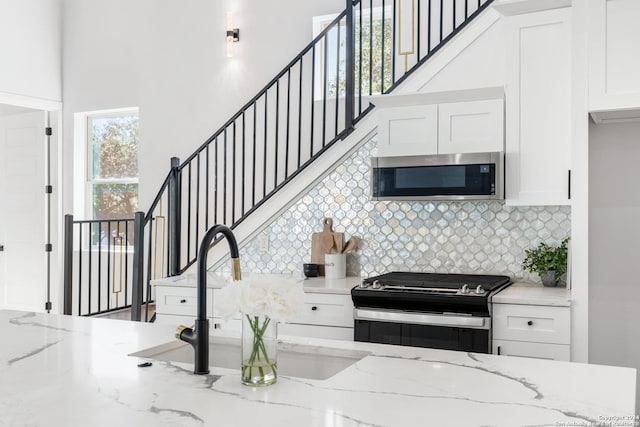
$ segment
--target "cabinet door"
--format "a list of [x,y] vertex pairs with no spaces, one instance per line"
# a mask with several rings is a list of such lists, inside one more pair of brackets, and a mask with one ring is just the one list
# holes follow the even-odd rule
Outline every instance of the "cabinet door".
[[438,154],[483,152],[499,152],[504,151],[504,112],[502,99],[440,104],[438,113],[439,123]]
[[568,190],[572,134],[571,129],[571,16],[569,8],[565,8],[508,17],[505,18],[507,53],[506,122],[506,150],[505,165],[506,205],[570,205]]
[[637,54],[638,50],[637,43],[640,38],[640,0],[590,0],[589,22],[589,106],[591,111],[634,109],[640,108],[640,55]]
[[380,109],[378,116],[379,125],[378,134],[378,156],[390,156],[437,154],[438,132],[438,105],[428,105],[410,106]]
[[565,345],[544,343],[526,342],[499,340],[494,339],[492,352],[493,354],[510,356],[529,357],[544,359],[566,361],[570,361],[570,345]]

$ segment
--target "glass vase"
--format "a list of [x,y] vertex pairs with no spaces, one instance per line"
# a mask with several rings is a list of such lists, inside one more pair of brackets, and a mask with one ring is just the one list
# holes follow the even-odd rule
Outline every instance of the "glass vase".
[[263,386],[275,383],[277,379],[277,323],[268,317],[262,316],[254,316],[242,314],[241,373],[241,380],[244,385],[255,386]]

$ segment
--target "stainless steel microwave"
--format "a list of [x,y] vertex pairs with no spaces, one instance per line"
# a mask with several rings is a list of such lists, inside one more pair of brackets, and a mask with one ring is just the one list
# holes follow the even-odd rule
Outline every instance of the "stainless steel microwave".
[[484,153],[471,153],[390,157],[371,157],[371,195],[373,200],[504,200],[504,152],[486,152]]

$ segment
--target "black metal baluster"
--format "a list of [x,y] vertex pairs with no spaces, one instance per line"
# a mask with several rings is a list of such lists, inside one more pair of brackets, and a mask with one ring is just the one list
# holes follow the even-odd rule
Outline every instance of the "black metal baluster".
[[290,101],[291,79],[291,68],[289,68],[287,74],[287,96],[286,125],[286,129],[285,152],[285,158],[284,177],[285,181],[288,177],[289,144],[290,136],[290,114],[291,116],[290,107]]
[[421,0],[417,0],[417,50],[417,54],[416,59],[418,63],[420,60],[420,49],[421,45],[420,41],[421,35],[421,6],[420,6],[422,2]]
[[373,34],[374,30],[373,23],[373,8],[372,4],[373,0],[370,0],[369,16],[370,14],[369,23],[370,27],[369,28],[369,95],[371,96],[373,93],[373,81],[372,77],[373,75]]
[[[189,161],[188,166],[188,173],[187,196],[187,258],[188,262],[191,262],[190,252],[191,248],[191,184],[192,180],[191,169],[192,163],[193,162]],[[197,257],[197,248],[196,246],[195,253],[194,258]],[[197,241],[195,245],[197,246]]]
[[92,254],[91,245],[92,229],[94,224],[91,222],[87,225],[89,226],[88,235],[89,239],[88,256],[88,312],[91,313],[91,307],[92,285]]
[[129,243],[128,236],[128,228],[129,220],[124,220],[124,226],[125,230],[124,232],[125,236],[124,245],[125,255],[124,260],[125,260],[124,283],[124,297],[125,305],[128,305],[128,251],[127,251]]
[[440,12],[439,31],[439,37],[440,43],[442,42],[443,38],[443,0],[440,0]]
[[428,46],[427,51],[427,56],[431,51],[431,33],[432,27],[432,7],[431,0],[428,0],[428,11],[427,39],[427,44]]
[[236,122],[234,121],[232,126],[233,134],[232,154],[231,181],[232,188],[231,195],[231,224],[235,224],[236,191],[236,141]]
[[227,224],[227,128],[225,128],[223,134],[223,189],[222,193],[223,201],[223,224]]
[[197,154],[196,161],[196,192],[195,227],[195,239],[196,245],[200,241],[199,236],[199,220],[200,198],[200,153]]
[[218,171],[219,167],[218,142],[218,138],[216,135],[214,142],[214,218],[213,223],[216,224],[218,223]]
[[112,286],[111,267],[111,221],[107,221],[108,232],[107,233],[108,238],[107,239],[107,310],[111,309],[110,308],[110,301],[111,293],[110,293]]
[[358,93],[358,117],[362,112],[362,57],[363,59],[362,48],[363,44],[362,39],[362,0],[359,3],[359,31],[358,44],[359,58],[359,62]]
[[209,230],[209,184],[210,178],[209,171],[210,167],[209,156],[209,144],[206,148],[205,165],[205,175],[206,179],[205,184],[205,230]]
[[315,44],[312,48],[312,54],[311,77],[311,107],[310,130],[310,137],[309,154],[309,158],[313,158],[314,133],[314,128],[315,92]]
[[256,144],[257,132],[256,128],[257,124],[257,102],[254,102],[253,107],[253,131],[252,129],[253,137],[253,157],[252,161],[253,165],[252,170],[252,201],[251,205],[252,209],[255,205],[256,183],[256,156],[257,142]]
[[102,225],[103,225],[102,221],[98,221],[99,232],[98,239],[98,312],[102,311],[101,310],[101,293],[102,273],[101,275],[102,267],[102,229],[103,231]]
[[340,32],[340,23],[338,23],[336,27],[337,34],[336,41],[336,72],[335,95],[335,123],[334,137],[338,135],[339,110],[340,86]]
[[266,196],[266,188],[267,166],[267,148],[268,136],[267,132],[268,126],[267,128],[268,122],[267,123],[268,113],[268,89],[265,93],[264,121],[264,140],[263,163],[263,197]]
[[280,99],[279,101],[280,96],[279,91],[280,81],[279,78],[276,82],[276,91],[275,114],[275,150],[274,173],[274,190],[278,184],[277,175],[278,177],[278,166],[279,152],[278,148],[279,144],[279,105]]
[[457,0],[453,0],[452,3],[453,8],[452,9],[452,31],[455,31],[456,27],[456,6]]
[[465,2],[465,21],[468,17],[468,1],[470,0],[464,0]]
[[[301,151],[302,143],[301,139],[302,133],[302,98],[303,76],[303,57],[300,58],[299,83],[298,91],[299,95],[298,106],[298,139],[297,162],[297,168],[300,168],[301,160]],[[313,99],[310,100],[313,102]]]
[[395,81],[396,51],[396,22],[397,18],[396,7],[396,2],[393,2],[392,9],[392,41],[391,50],[392,60],[391,81],[391,85],[393,85]]
[[82,296],[82,237],[82,231],[83,225],[84,224],[80,223],[78,228],[80,229],[78,234],[79,238],[78,243],[79,243],[78,258],[78,315],[81,316],[82,314],[81,306]]
[[385,31],[386,27],[385,12],[385,0],[382,0],[382,23],[381,30],[382,32],[381,39],[381,93],[384,94],[385,93],[384,82],[384,74],[385,66],[384,68],[385,60]]
[[245,212],[245,184],[246,162],[246,136],[245,113],[243,110],[242,117],[242,165],[241,188],[241,215],[244,216]]
[[327,73],[328,63],[327,65],[328,52],[327,35],[325,32],[324,41],[324,64],[323,93],[323,109],[322,132],[322,147],[326,146],[325,145],[326,135],[326,106],[328,78]]

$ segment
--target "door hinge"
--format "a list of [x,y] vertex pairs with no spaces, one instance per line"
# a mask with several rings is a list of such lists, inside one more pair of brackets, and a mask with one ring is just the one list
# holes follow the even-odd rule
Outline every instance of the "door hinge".
[[46,185],[45,188],[45,194],[52,194],[53,190],[53,186],[51,185]]
[[47,136],[51,136],[52,134],[52,129],[51,127],[47,127],[46,129],[45,127],[45,135]]
[[50,311],[52,308],[52,303],[50,301],[45,303],[45,310]]
[[52,245],[51,243],[47,243],[46,245],[45,243],[45,252],[52,252]]

